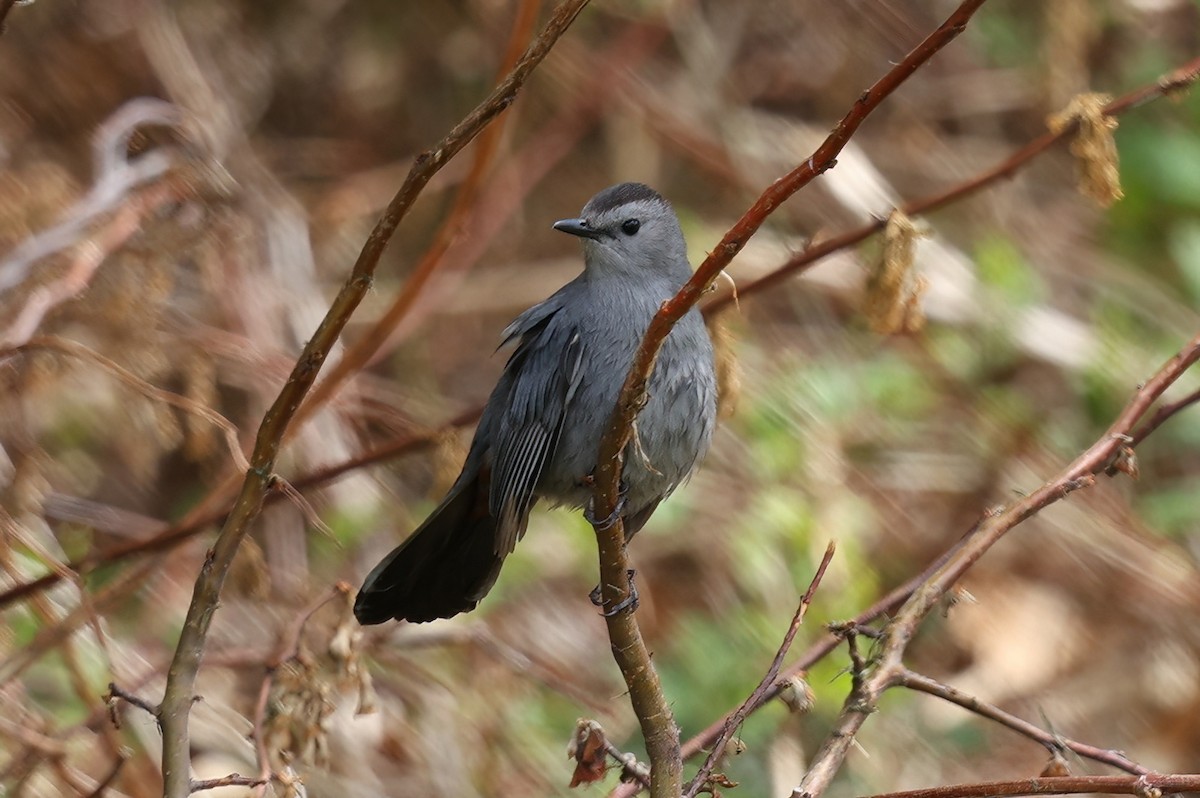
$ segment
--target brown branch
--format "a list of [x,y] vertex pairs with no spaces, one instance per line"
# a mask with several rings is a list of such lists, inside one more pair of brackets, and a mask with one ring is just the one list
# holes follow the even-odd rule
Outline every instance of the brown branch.
[[[902,206],[904,212],[914,215],[932,210],[963,198],[1004,177],[1009,177],[1060,138],[1069,134],[1069,130],[1056,135],[1046,134],[1030,143],[997,167],[936,196],[919,199]],[[739,297],[757,293],[800,271],[823,257],[860,242],[884,227],[885,219],[811,246],[805,251],[762,278],[740,288]],[[1200,79],[1200,57],[1173,70],[1154,82],[1130,92],[1106,106],[1106,115],[1119,115],[1161,97],[1185,88]],[[957,547],[942,555],[922,573],[892,591],[854,619],[856,625],[865,624],[894,611],[938,568],[956,551]],[[826,635],[811,646],[784,674],[785,679],[803,672],[835,650],[840,639],[832,635]],[[734,709],[682,744],[683,759],[693,757],[713,744]],[[1153,418],[1134,433],[1132,445],[1136,446],[1152,431],[1176,413],[1200,399],[1199,391],[1178,402],[1160,407]],[[708,303],[704,309],[706,315],[726,309],[734,300],[728,293]],[[614,798],[633,795],[638,789],[624,784],[613,792]],[[765,693],[759,703],[751,708],[752,713],[779,693],[773,687]]]
[[168,675],[162,706],[163,738],[162,765],[165,797],[183,798],[191,792],[188,722],[194,687],[208,632],[226,574],[240,545],[260,511],[270,483],[278,451],[291,420],[347,322],[372,285],[374,272],[384,249],[423,188],[440,169],[513,102],[522,85],[579,13],[588,0],[563,0],[512,71],[493,90],[491,94],[434,147],[418,156],[406,179],[369,236],[349,276],[315,332],[305,346],[281,392],[263,418],[238,500],[201,569]]
[[[885,615],[893,612],[910,597],[914,590],[946,562],[958,546],[941,555],[920,573],[894,589],[847,623],[857,628],[870,623]],[[754,712],[779,695],[781,686],[793,677],[802,674],[837,648],[844,637],[833,634],[825,634],[819,639],[787,669],[783,671],[779,680],[757,696],[752,696],[748,714]],[[681,745],[682,757],[687,760],[712,746],[727,724],[728,720],[737,709],[733,709]],[[628,798],[638,792],[637,785],[621,785],[611,793],[612,798]]]
[[895,684],[904,670],[902,659],[905,649],[921,622],[962,575],[1008,531],[1043,509],[1077,490],[1093,486],[1097,475],[1104,473],[1123,449],[1129,446],[1130,432],[1163,392],[1200,358],[1200,335],[1197,335],[1140,388],[1103,436],[1055,477],[1017,503],[985,516],[951,556],[915,591],[885,630],[875,668],[847,698],[842,712],[829,735],[814,757],[802,782],[793,792],[793,798],[811,798],[822,793],[840,767],[866,717],[874,711],[883,692]]
[[[1003,177],[1009,176],[1053,143],[1043,136],[1028,145],[996,168],[937,196],[918,200],[903,206],[904,211],[913,215],[931,210],[962,198]],[[884,224],[883,220],[812,246],[770,274],[739,289],[739,296],[760,292],[823,257],[857,243],[882,229]],[[1110,115],[1120,114],[1189,85],[1200,78],[1200,57],[1174,70],[1155,82],[1127,94],[1107,106],[1105,112]],[[898,587],[852,620],[855,625],[866,624],[898,608],[912,592],[957,551],[957,547],[944,554],[921,574]],[[784,674],[785,679],[804,671],[836,649],[840,639],[832,635],[826,635],[815,643]],[[682,756],[689,759],[712,745],[732,713],[726,714],[682,745]],[[707,304],[705,313],[719,312],[732,303],[732,294],[726,294]],[[765,692],[758,703],[751,707],[751,713],[779,694],[774,687]],[[614,798],[636,794],[637,788],[623,785],[613,792]],[[1180,405],[1156,420],[1160,424],[1184,406],[1187,400],[1181,400]],[[1135,445],[1145,436],[1134,434]],[[1165,406],[1158,412],[1163,413],[1169,406]]]
[[[1010,178],[1022,167],[1058,142],[1073,135],[1078,126],[1076,122],[1057,132],[1048,132],[1031,141],[1000,164],[944,192],[909,202],[899,207],[900,211],[909,216],[926,214],[974,194],[1000,180]],[[739,288],[739,298],[749,296],[773,287],[803,271],[824,257],[857,244],[884,229],[887,219],[878,219],[868,224],[814,244],[767,274]],[[1161,77],[1156,81],[1134,90],[1108,104],[1102,111],[1107,116],[1118,116],[1151,100],[1179,91],[1200,79],[1200,56]],[[734,303],[734,294],[728,292],[706,304],[705,313],[726,309]]]
[[1170,793],[1200,790],[1200,774],[1148,775],[1138,776],[1122,776],[1040,777],[1021,780],[953,785],[875,795],[871,798],[988,798],[1004,796],[1045,795],[1087,793],[1122,794],[1149,796]]
[[709,755],[691,782],[686,793],[687,798],[694,798],[701,790],[706,788],[706,783],[734,732],[742,724],[753,708],[761,704],[767,691],[775,687],[784,660],[804,619],[808,609],[837,548],[831,540],[807,589],[802,597],[782,642],[764,677],[738,709],[727,717],[719,734],[713,744]]
[[895,684],[944,699],[980,716],[994,721],[1046,747],[1052,754],[1067,749],[1082,757],[1106,764],[1135,775],[1150,774],[1150,770],[1136,763],[1117,751],[1104,749],[1078,742],[1044,730],[999,708],[961,690],[905,668],[896,675]]
[[[783,202],[818,175],[835,166],[836,157],[868,115],[923,64],[964,30],[968,20],[985,0],[964,0],[945,22],[859,98],[821,146],[805,162],[769,186],[749,210],[731,228],[676,296],[664,303],[650,323],[632,363],[599,448],[592,505],[596,518],[607,518],[616,511],[623,454],[631,439],[634,421],[647,399],[647,387],[659,350],[673,326],[695,304],[763,222]],[[678,730],[632,612],[622,611],[606,617],[614,656],[629,689],[631,702],[641,726],[651,764],[653,796],[678,796],[682,786],[682,767]],[[622,522],[605,529],[597,528],[601,582],[605,606],[620,606],[629,602],[631,591]]]

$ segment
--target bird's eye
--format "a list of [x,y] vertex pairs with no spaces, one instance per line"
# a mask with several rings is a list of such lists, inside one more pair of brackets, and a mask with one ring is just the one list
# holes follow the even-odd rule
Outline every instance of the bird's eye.
[[635,218],[631,218],[622,223],[621,228],[624,233],[631,236],[637,233],[640,228],[640,221]]

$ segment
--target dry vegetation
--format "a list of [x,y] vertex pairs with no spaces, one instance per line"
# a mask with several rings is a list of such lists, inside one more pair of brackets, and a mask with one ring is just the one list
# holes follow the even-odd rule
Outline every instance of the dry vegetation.
[[[970,25],[873,112],[829,170],[774,212],[729,268],[739,300],[723,282],[705,301],[722,345],[723,425],[705,467],[660,510],[631,550],[642,601],[636,615],[690,754],[759,683],[830,540],[838,547],[784,668],[789,701],[771,700],[740,725],[715,787],[728,796],[788,795],[878,654],[870,627],[840,627],[848,642],[820,649],[824,625],[854,617],[925,568],[978,523],[1016,505],[1099,440],[1137,389],[1200,330],[1200,100],[1155,82],[1200,53],[1200,12],[1189,0],[990,0]],[[1,2],[0,71],[0,795],[149,797],[164,793],[157,711],[197,576],[246,470],[257,430],[416,156],[439,140],[490,91],[552,11],[535,0],[377,3],[119,0]],[[264,510],[237,551],[207,640],[189,723],[195,779],[271,779],[202,794],[472,796],[631,793],[616,767],[574,790],[565,749],[583,715],[582,749],[646,753],[590,589],[596,582],[596,537],[578,514],[540,510],[495,590],[475,614],[429,625],[360,629],[349,616],[353,585],[428,512],[457,472],[476,412],[504,361],[492,353],[503,325],[579,269],[578,243],[549,229],[601,187],[628,178],[652,184],[676,205],[697,264],[769,184],[806,160],[861,94],[942,22],[956,4],[932,1],[595,2],[587,6],[503,115],[431,180],[399,227],[314,392],[286,435]],[[841,796],[1065,772],[1112,775],[1109,764],[1164,773],[1200,772],[1200,423],[1187,373],[1166,394],[1176,412],[1105,473],[1015,528],[974,565],[907,647],[905,677],[864,724],[833,788]],[[891,211],[967,184],[1063,123],[1068,139],[929,213]],[[761,278],[864,225],[883,234],[836,248],[798,276]],[[1146,86],[1145,102],[1125,107],[1114,132],[1091,91],[1119,96]],[[947,684],[1006,714],[998,721],[953,705]]]

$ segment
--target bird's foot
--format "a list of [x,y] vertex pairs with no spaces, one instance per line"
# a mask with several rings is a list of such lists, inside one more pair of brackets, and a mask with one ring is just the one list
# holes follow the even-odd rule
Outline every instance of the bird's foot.
[[[601,614],[604,618],[611,617],[628,608],[636,610],[640,602],[639,595],[634,582],[635,569],[627,569],[627,576],[629,581],[630,591],[628,596],[611,607],[602,609]],[[605,604],[602,598],[602,587],[598,584],[589,594],[589,599],[594,606],[604,608]]]
[[593,499],[590,499],[584,509],[583,514],[586,520],[598,531],[608,531],[623,516],[627,501],[628,485],[622,480],[619,485],[616,505],[610,514],[605,519],[596,519],[593,509]]

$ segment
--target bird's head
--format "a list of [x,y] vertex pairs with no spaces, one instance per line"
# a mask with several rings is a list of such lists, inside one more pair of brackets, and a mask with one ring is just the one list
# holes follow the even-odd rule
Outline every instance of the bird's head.
[[669,203],[654,190],[640,183],[623,183],[602,190],[587,202],[578,218],[560,220],[553,225],[554,229],[577,236],[583,241],[586,270],[599,276],[617,275],[644,279],[648,276],[662,276],[685,281],[690,274],[685,243],[677,217]]

